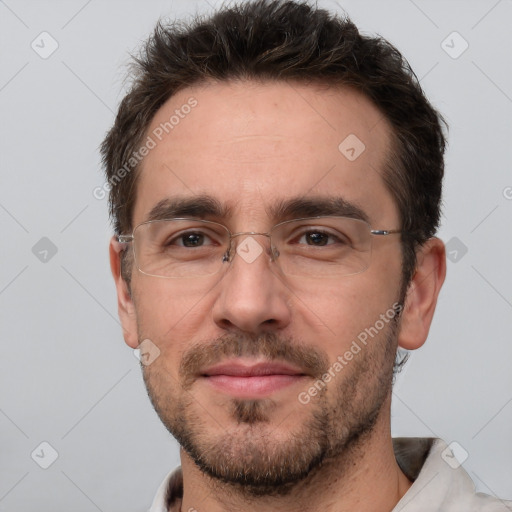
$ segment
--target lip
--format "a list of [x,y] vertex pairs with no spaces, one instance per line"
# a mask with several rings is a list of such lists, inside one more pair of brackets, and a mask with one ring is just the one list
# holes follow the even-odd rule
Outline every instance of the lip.
[[236,360],[238,361],[228,361],[208,368],[201,373],[201,377],[216,390],[240,398],[260,398],[271,394],[301,381],[307,376],[301,369],[285,363],[272,361],[254,362]]
[[266,361],[256,363],[252,362],[245,362],[239,360],[235,361],[228,361],[212,366],[201,372],[203,376],[208,376],[225,375],[239,377],[250,377],[276,375],[306,375],[303,371],[291,365],[282,362]]

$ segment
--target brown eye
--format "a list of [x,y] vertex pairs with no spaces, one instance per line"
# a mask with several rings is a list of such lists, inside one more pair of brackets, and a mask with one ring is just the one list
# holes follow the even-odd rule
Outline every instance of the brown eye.
[[195,247],[202,246],[205,240],[205,235],[201,233],[187,233],[178,237],[182,243],[183,247]]
[[308,245],[323,246],[327,245],[329,236],[327,234],[318,232],[312,232],[305,235],[305,239],[306,239]]
[[317,229],[311,229],[311,230],[304,232],[296,238],[298,244],[300,245],[304,244],[309,246],[318,247],[322,247],[331,245],[336,244],[346,244],[347,242],[346,237],[342,236],[343,235],[338,236],[330,232],[324,231]]

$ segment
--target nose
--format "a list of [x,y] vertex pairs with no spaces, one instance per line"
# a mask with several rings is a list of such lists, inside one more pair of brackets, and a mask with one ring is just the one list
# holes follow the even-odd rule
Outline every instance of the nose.
[[238,330],[255,334],[270,330],[283,329],[289,324],[291,315],[290,302],[290,292],[283,281],[284,277],[279,272],[274,263],[270,261],[268,239],[258,235],[251,235],[238,238],[231,262],[222,276],[218,286],[218,295],[213,308],[213,319],[220,328],[227,330]]

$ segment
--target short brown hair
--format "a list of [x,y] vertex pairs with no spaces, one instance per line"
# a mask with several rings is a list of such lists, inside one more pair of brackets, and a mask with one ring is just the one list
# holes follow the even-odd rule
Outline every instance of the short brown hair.
[[[111,186],[109,200],[111,217],[117,234],[131,232],[139,164],[126,173],[126,163],[138,149],[156,112],[170,97],[183,88],[209,80],[253,79],[262,80],[287,80],[353,86],[377,106],[393,128],[393,144],[382,176],[397,205],[401,219],[403,255],[403,292],[413,274],[416,263],[416,249],[436,233],[439,222],[444,160],[445,138],[442,127],[444,120],[426,99],[418,80],[408,63],[397,49],[383,38],[363,36],[348,17],[333,14],[310,5],[305,1],[257,0],[238,4],[221,10],[209,17],[197,17],[188,25],[176,23],[165,25],[160,21],[133,64],[133,81],[130,91],[121,102],[114,124],[101,145],[101,152],[108,182]],[[118,172],[125,169],[121,180]]]

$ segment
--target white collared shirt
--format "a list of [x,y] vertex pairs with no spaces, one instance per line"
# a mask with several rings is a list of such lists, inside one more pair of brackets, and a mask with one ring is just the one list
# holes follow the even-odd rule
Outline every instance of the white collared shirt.
[[[400,468],[414,483],[394,508],[393,512],[512,512],[512,501],[504,501],[475,491],[475,486],[466,471],[459,465],[445,442],[440,439],[418,438],[394,438],[393,442],[396,458]],[[179,512],[183,491],[183,480],[180,466],[168,474],[158,489],[149,512]]]

